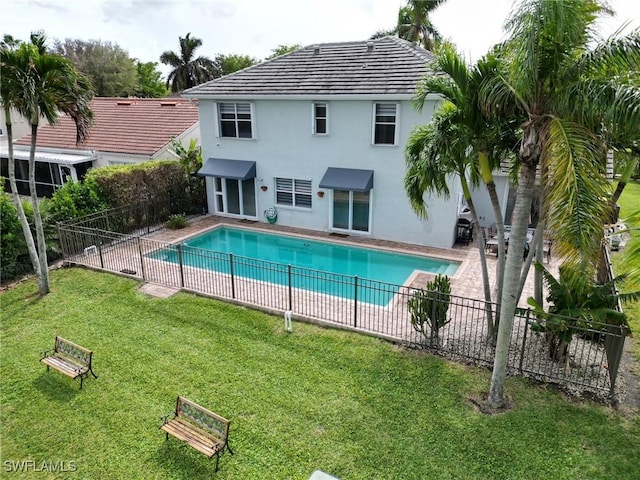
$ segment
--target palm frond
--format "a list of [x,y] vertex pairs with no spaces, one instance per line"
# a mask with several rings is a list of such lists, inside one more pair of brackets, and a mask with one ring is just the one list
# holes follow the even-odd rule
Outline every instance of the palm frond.
[[640,69],[640,29],[637,29],[624,36],[612,36],[605,41],[596,45],[594,49],[584,54],[575,65],[576,76],[586,76],[593,77],[619,75],[624,75],[630,72],[638,72]]
[[455,103],[459,96],[457,88],[450,78],[443,76],[425,76],[419,83],[417,87],[413,102],[414,107],[419,111],[421,111],[429,94],[436,94],[449,101]]
[[[405,177],[405,189],[411,205],[415,212],[423,218],[427,217],[427,206],[424,199],[424,194],[428,193],[448,198],[450,194],[449,183],[451,175],[465,175],[469,161],[469,141],[467,131],[459,125],[450,120],[458,112],[453,104],[445,102],[430,123],[416,127],[410,136],[405,151],[407,166]],[[477,184],[478,176],[471,175],[471,180]]]
[[557,98],[554,108],[557,112],[608,138],[610,143],[614,142],[621,147],[628,147],[638,140],[638,126],[640,122],[640,86],[633,85],[622,81],[619,77],[605,78],[587,78],[583,77],[568,88],[565,95]]
[[177,67],[181,64],[181,60],[180,58],[175,52],[171,51],[166,51],[162,53],[160,57],[160,61],[164,64],[169,65],[173,67]]
[[528,112],[531,110],[527,100],[519,94],[509,82],[506,76],[500,74],[486,79],[480,86],[479,97],[479,103],[482,109],[488,114],[492,116],[509,116],[514,115],[517,111]]
[[431,65],[435,74],[446,74],[452,80],[455,85],[461,92],[461,96],[468,96],[469,92],[469,80],[470,72],[464,59],[457,51],[454,46],[449,43],[444,43],[435,51],[435,60]]
[[371,40],[383,38],[387,36],[397,36],[398,31],[397,30],[397,26],[396,28],[379,30],[377,31],[368,38]]
[[586,51],[593,34],[593,24],[598,15],[607,11],[595,1],[573,0],[529,0],[520,2],[507,22],[506,27],[511,35],[505,47],[512,60],[511,65],[510,84],[526,104],[539,109],[543,107],[541,100],[560,86],[567,84],[567,72],[575,63],[575,59]]
[[600,140],[587,130],[578,124],[554,117],[549,124],[547,145],[542,158],[542,167],[550,173],[542,179],[548,211],[547,224],[548,228],[556,233],[558,241],[554,245],[560,256],[565,256],[568,261],[577,261],[585,264],[596,255],[601,242],[603,225],[609,206],[606,200],[609,185],[603,173],[603,159],[606,153]]

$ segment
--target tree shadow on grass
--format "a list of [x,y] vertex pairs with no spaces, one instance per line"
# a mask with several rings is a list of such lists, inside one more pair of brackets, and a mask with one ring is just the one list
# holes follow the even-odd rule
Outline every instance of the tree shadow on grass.
[[[80,384],[79,380],[74,380],[65,376],[52,371],[46,371],[46,367],[44,371],[33,382],[34,386],[51,400],[63,403],[68,402],[76,397],[80,392]],[[87,387],[85,383],[83,390]]]
[[[210,479],[215,477],[215,457],[209,459],[194,450],[186,444],[171,437],[167,440],[162,437],[163,445],[157,450],[156,459],[159,467],[167,471],[170,477],[180,478],[186,480]],[[224,470],[224,459],[225,455],[220,458],[219,471]],[[161,432],[164,438],[164,432]]]

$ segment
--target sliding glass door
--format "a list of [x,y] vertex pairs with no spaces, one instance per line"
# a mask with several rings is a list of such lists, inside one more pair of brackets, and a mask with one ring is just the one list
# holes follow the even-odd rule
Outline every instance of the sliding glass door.
[[333,210],[332,212],[334,229],[362,232],[369,232],[370,214],[370,192],[358,192],[343,190],[333,190]]
[[214,177],[215,203],[217,213],[237,215],[240,216],[256,217],[256,202],[255,179],[251,178],[244,180],[218,177]]

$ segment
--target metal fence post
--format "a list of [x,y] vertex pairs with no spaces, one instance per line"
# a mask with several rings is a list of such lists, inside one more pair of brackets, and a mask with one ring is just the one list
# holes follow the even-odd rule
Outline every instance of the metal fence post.
[[146,276],[142,246],[142,241],[141,237],[137,237],[138,243],[138,247],[140,258],[142,277],[143,282],[146,282]]
[[526,313],[525,322],[525,326],[520,355],[519,366],[519,371],[522,375],[523,369],[523,365],[525,354],[526,343],[527,339],[527,335],[529,324],[529,319],[531,310],[527,309]]
[[430,336],[430,347],[434,348],[433,347],[434,342],[434,338],[438,336],[438,327],[436,315],[437,301],[435,290],[427,290],[427,294],[431,299],[431,313]]
[[69,256],[67,247],[66,242],[67,241],[66,236],[61,227],[61,222],[56,222],[56,226],[58,233],[59,242],[63,257],[63,259],[65,259]]
[[618,374],[619,366],[623,353],[627,327],[623,325],[621,326],[610,326],[607,330],[607,335],[604,344],[606,357],[607,357],[610,386],[609,395],[612,400],[614,397],[617,374]]
[[357,327],[357,323],[358,303],[358,275],[354,276],[354,324],[353,322],[354,327]]
[[288,306],[289,306],[288,310],[292,312],[292,268],[291,264],[288,264]]
[[102,250],[102,240],[101,237],[97,243],[97,246],[99,254],[100,262],[101,269],[104,269],[104,262]]
[[147,200],[145,203],[145,221],[147,229],[147,234],[151,233],[150,232],[150,226],[149,209],[149,203]]
[[235,299],[235,288],[234,271],[234,267],[233,254],[229,253],[230,270],[231,286],[232,295],[232,299]]
[[183,261],[182,248],[182,244],[178,244],[177,247],[178,261],[179,265],[180,277],[180,284],[181,288],[184,288],[184,274]]

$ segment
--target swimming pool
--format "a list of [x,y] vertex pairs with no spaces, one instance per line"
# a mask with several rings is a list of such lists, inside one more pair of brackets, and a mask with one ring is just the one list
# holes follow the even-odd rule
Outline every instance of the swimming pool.
[[[190,249],[199,249],[242,257],[241,267],[235,271],[236,275],[287,285],[287,273],[288,264],[298,268],[325,272],[377,282],[396,285],[403,285],[412,273],[417,270],[438,274],[453,275],[459,266],[457,262],[335,243],[261,232],[224,226],[216,228],[187,240],[183,245],[182,261],[187,265],[203,268],[202,258],[189,255]],[[335,295],[343,296],[341,285],[344,281],[314,281],[307,275],[296,276],[294,287]],[[229,262],[213,260],[204,264],[204,268],[226,273],[230,271]],[[177,251],[160,251],[149,256],[178,264]],[[387,294],[376,297],[371,303],[386,304],[396,290],[390,290]],[[278,264],[281,275],[273,275],[273,267],[269,266],[269,276],[260,265],[266,262]],[[368,302],[366,292],[362,291],[358,299]]]

